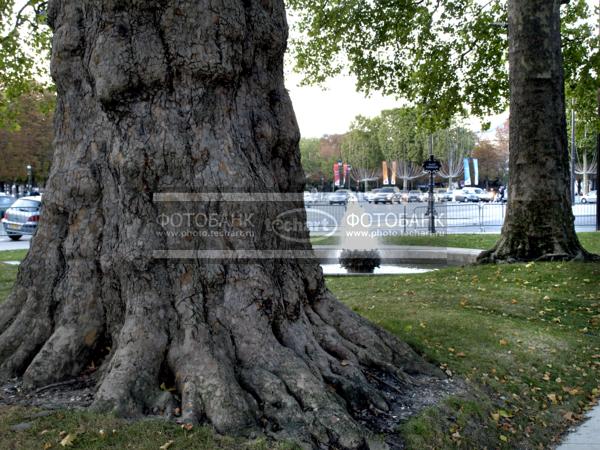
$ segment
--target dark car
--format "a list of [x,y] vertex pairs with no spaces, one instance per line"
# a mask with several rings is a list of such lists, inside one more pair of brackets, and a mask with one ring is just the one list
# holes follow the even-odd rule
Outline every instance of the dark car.
[[0,217],[1,219],[4,215],[6,211],[16,200],[16,198],[12,196],[6,195],[1,195],[0,193]]
[[40,218],[41,196],[30,196],[21,198],[15,201],[6,211],[2,220],[3,227],[10,239],[17,241],[24,235],[32,235],[36,229]]

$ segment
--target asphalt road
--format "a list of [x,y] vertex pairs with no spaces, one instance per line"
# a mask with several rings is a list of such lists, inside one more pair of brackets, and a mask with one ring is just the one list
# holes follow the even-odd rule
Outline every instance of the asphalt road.
[[0,251],[12,250],[27,249],[29,248],[31,238],[28,236],[24,236],[18,241],[13,241],[10,239],[2,232],[2,235],[0,235]]

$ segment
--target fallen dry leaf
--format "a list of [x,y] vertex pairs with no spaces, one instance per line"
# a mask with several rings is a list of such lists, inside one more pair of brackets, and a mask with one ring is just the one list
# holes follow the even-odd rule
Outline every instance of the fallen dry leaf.
[[564,392],[566,392],[571,395],[576,395],[580,392],[578,388],[575,387],[575,388],[565,386],[562,388]]
[[74,434],[69,433],[61,440],[60,445],[63,447],[68,447],[73,446],[74,442],[76,438],[76,435]]
[[498,415],[505,418],[509,418],[513,416],[505,410],[501,409],[497,411]]

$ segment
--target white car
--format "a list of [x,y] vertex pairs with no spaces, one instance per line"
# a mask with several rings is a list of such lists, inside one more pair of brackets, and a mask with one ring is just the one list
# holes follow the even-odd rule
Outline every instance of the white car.
[[372,203],[373,202],[376,195],[380,190],[381,189],[373,189],[365,194],[365,197],[368,203]]
[[587,194],[581,197],[581,203],[585,204],[590,203],[597,203],[597,191],[595,190],[593,191],[591,191]]
[[304,202],[306,205],[313,204],[316,202],[317,198],[316,194],[311,192],[305,191],[303,195],[304,195]]
[[493,199],[492,194],[487,191],[480,188],[473,188],[472,191],[479,199],[479,201],[484,202],[491,202]]
[[330,194],[329,195],[328,201],[330,205],[338,204],[341,205],[346,205],[348,202],[351,192],[350,190],[346,189],[338,189],[338,190]]
[[464,188],[453,191],[454,201],[459,202],[472,202],[476,203],[480,201],[479,196],[474,192],[472,188]]

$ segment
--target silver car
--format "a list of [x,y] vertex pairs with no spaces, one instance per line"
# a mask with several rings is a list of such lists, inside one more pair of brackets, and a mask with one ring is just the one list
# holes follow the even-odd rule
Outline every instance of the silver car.
[[365,194],[365,197],[368,203],[372,203],[373,202],[376,195],[380,190],[381,189],[373,189]]
[[3,194],[0,194],[0,219],[3,218],[6,211],[16,200],[16,198],[12,196]]
[[330,194],[328,200],[330,205],[338,204],[341,205],[346,205],[348,201],[351,192],[349,190],[345,189],[338,189],[338,190]]
[[591,191],[587,194],[581,197],[581,203],[585,204],[588,203],[597,203],[597,191],[595,190],[593,191]]
[[384,187],[379,189],[377,193],[373,197],[372,201],[376,204],[381,203],[388,203],[392,204],[395,202],[399,202],[401,201],[399,188],[391,186],[387,186],[389,187]]
[[460,202],[472,202],[476,203],[480,201],[480,198],[474,192],[467,188],[456,190],[454,192],[454,197],[455,201]]
[[15,201],[5,213],[2,222],[5,231],[9,238],[13,240],[18,240],[24,235],[32,235],[36,229],[40,218],[41,196],[30,196],[21,198]]

